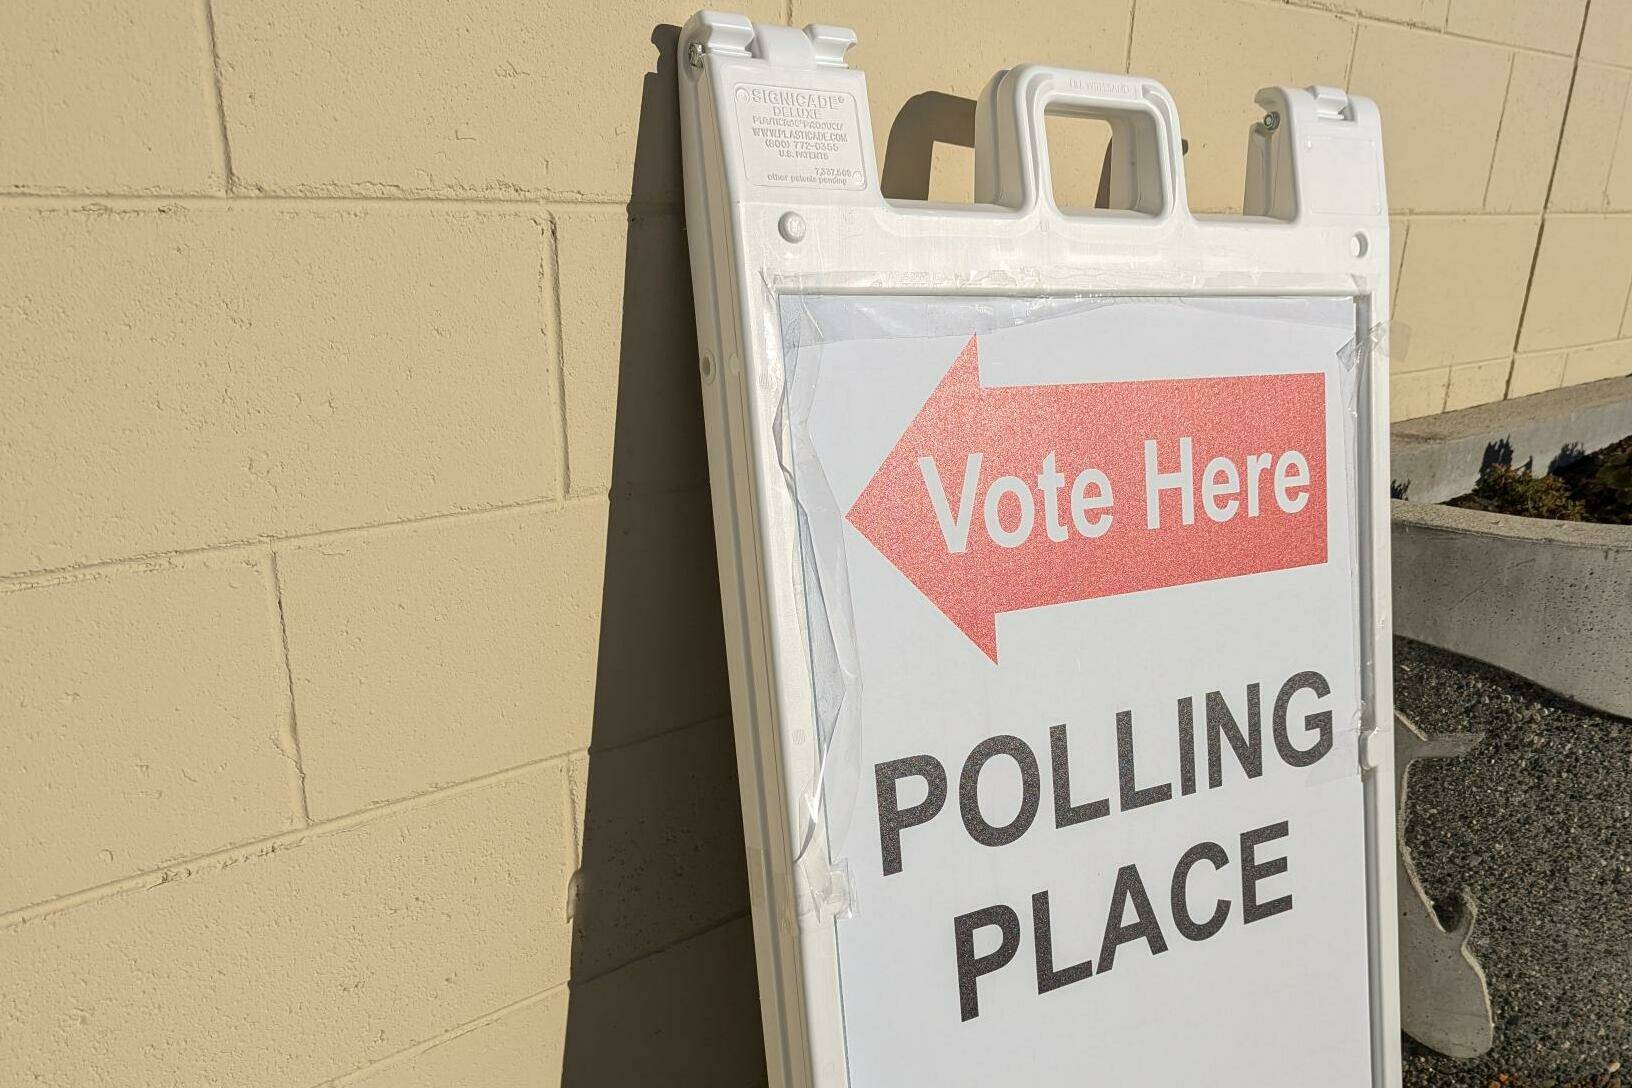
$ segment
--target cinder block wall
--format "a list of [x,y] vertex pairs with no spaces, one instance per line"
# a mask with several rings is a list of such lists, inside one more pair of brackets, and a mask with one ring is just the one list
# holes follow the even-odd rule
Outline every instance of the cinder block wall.
[[[654,0],[613,5],[481,0],[445,4],[104,0],[0,8],[0,1084],[278,1086],[757,1085],[762,1069],[680,208],[672,44],[689,9]],[[1632,371],[1632,124],[1632,0],[1581,0],[1373,0],[1317,6],[1238,0],[1104,0],[1013,9],[988,3],[753,2],[755,19],[855,25],[883,146],[897,111],[921,90],[969,100],[994,69],[1024,59],[1161,76],[1177,95],[1191,146],[1186,168],[1198,208],[1238,207],[1252,90],[1267,82],[1332,82],[1378,98],[1387,124],[1398,316],[1413,332],[1393,385],[1399,415],[1415,415]],[[938,152],[925,191],[967,199],[968,156]]]

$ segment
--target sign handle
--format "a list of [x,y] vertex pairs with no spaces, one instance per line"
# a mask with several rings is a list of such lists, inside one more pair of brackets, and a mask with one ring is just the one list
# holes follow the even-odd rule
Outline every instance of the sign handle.
[[1136,215],[1158,224],[1174,216],[1189,216],[1182,160],[1176,149],[1182,147],[1176,107],[1167,92],[1155,81],[1029,64],[1000,72],[989,82],[976,106],[976,201],[1009,207],[1027,213],[1063,215],[1053,197],[1045,116],[1051,113],[1102,120],[1111,127],[1109,208],[1081,214]]

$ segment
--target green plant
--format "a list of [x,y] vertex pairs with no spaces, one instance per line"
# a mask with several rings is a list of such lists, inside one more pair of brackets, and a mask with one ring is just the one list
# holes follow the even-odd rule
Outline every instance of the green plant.
[[1572,496],[1584,504],[1587,519],[1601,523],[1632,525],[1632,437],[1593,453],[1558,471],[1558,475],[1563,478]]
[[1473,491],[1451,502],[1457,506],[1528,517],[1575,521],[1584,520],[1586,511],[1583,503],[1572,498],[1568,487],[1564,481],[1553,475],[1533,476],[1528,465],[1517,468],[1495,462],[1484,468]]
[[1620,447],[1604,456],[1592,479],[1598,487],[1611,494],[1622,504],[1632,505],[1632,443],[1623,443]]

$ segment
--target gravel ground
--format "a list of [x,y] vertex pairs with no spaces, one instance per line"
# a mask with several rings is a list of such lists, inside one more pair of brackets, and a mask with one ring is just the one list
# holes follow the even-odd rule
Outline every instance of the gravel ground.
[[1632,1068],[1632,721],[1595,713],[1497,669],[1396,638],[1396,703],[1425,733],[1484,732],[1486,741],[1466,758],[1419,761],[1412,770],[1405,835],[1426,890],[1437,902],[1453,902],[1456,889],[1467,888],[1480,908],[1469,946],[1486,971],[1496,1022],[1496,1047],[1482,1058],[1456,1062],[1405,1040],[1405,1088],[1581,1088],[1632,1085],[1621,1066]]

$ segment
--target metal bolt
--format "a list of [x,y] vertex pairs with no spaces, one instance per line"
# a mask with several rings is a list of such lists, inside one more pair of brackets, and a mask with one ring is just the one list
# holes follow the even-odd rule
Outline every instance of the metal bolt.
[[1278,129],[1281,119],[1279,113],[1271,111],[1265,115],[1262,122],[1263,126],[1267,132],[1272,132]]
[[781,235],[787,242],[796,244],[803,240],[807,231],[807,225],[802,216],[795,212],[790,211],[783,214],[778,221],[778,228]]
[[686,53],[689,65],[694,68],[700,68],[703,66],[704,50],[702,43],[697,41],[692,41],[687,47]]

